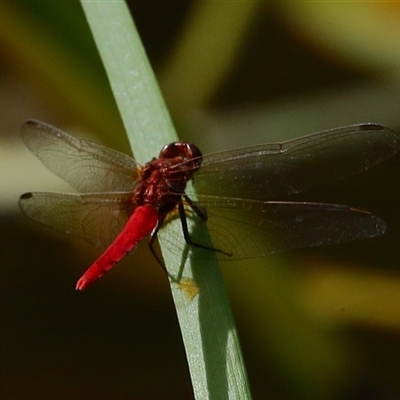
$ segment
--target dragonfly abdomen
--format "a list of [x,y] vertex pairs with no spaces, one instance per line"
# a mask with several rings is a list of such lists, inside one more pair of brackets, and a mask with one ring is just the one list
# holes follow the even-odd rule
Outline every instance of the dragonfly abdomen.
[[84,290],[100,278],[138,244],[138,242],[151,233],[157,223],[159,218],[157,209],[149,205],[145,205],[137,207],[129,219],[125,227],[113,242],[97,260],[93,263],[79,280],[76,286],[76,290]]

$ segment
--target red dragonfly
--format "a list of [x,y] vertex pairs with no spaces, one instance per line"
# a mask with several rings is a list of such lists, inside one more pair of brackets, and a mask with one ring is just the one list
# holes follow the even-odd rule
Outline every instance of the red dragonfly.
[[[280,196],[297,193],[323,183],[361,172],[393,156],[400,149],[400,135],[378,124],[360,124],[312,134],[280,143],[264,144],[203,155],[194,144],[178,142],[164,146],[158,158],[154,158],[143,166],[127,155],[95,143],[73,137],[43,122],[29,120],[22,126],[22,138],[29,149],[51,170],[82,194],[40,192],[23,194],[20,199],[20,206],[24,214],[34,220],[66,234],[82,238],[95,245],[107,248],[78,281],[76,289],[83,290],[97,280],[149,234],[150,249],[159,261],[153,247],[155,238],[167,242],[171,249],[179,252],[190,251],[189,256],[200,257],[210,251],[215,251],[221,259],[242,259],[261,256],[293,248],[332,244],[375,236],[385,233],[387,223],[372,213],[344,205],[302,202],[270,201]],[[163,225],[181,223],[183,233],[181,238],[170,237]],[[212,247],[201,242],[202,231],[210,231]],[[189,231],[188,219],[195,220],[196,240]],[[196,201],[193,193],[187,185],[193,179],[196,190]]]

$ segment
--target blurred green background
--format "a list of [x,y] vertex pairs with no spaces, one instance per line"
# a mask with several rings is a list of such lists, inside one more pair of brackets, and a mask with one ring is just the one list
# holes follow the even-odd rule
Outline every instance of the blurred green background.
[[[0,3],[0,182],[2,297],[0,338],[1,369],[0,399],[172,399],[193,397],[179,330],[165,274],[149,255],[145,244],[87,292],[74,292],[75,281],[100,253],[86,244],[66,238],[25,220],[17,208],[17,197],[25,191],[72,191],[49,172],[24,147],[19,136],[20,125],[28,118],[40,119],[75,135],[101,142],[122,151],[130,152],[104,71],[78,1],[17,1]],[[285,139],[352,123],[377,122],[400,132],[400,7],[398,3],[310,2],[209,2],[190,1],[130,2],[129,6],[181,138],[197,143],[204,152]],[[361,242],[321,248],[298,250],[284,255],[238,264],[228,263],[221,266],[233,306],[254,399],[400,399],[400,261],[399,157],[365,174],[319,188],[291,199],[348,204],[373,211],[388,222],[389,228],[385,236]]]

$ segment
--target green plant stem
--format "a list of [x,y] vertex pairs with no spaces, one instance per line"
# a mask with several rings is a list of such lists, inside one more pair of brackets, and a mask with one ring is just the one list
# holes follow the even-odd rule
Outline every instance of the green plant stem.
[[[189,260],[182,266],[182,255],[173,255],[169,249],[164,247],[162,252],[170,277],[170,283],[186,351],[194,392],[196,399],[250,399],[250,393],[235,326],[227,296],[215,256],[211,251],[208,261],[200,263]],[[162,145],[176,140],[176,134],[153,73],[128,10],[124,1],[110,2],[82,1],[81,2],[103,62],[133,150],[138,161],[143,162],[152,158]],[[175,278],[183,271],[184,278],[180,280]],[[173,234],[182,235],[179,230]]]

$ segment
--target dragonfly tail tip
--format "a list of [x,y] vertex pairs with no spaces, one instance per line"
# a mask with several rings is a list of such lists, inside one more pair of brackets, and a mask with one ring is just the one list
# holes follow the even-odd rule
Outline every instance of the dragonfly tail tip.
[[92,282],[90,282],[87,278],[83,277],[81,277],[78,281],[75,288],[77,291],[81,291],[86,289]]

